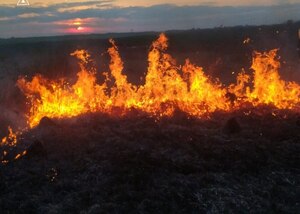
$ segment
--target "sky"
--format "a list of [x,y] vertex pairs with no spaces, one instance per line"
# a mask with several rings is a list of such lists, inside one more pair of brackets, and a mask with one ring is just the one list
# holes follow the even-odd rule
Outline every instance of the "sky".
[[212,28],[222,26],[249,25],[255,25],[281,23],[289,20],[300,21],[300,0],[189,0],[173,0],[169,1],[159,0],[52,0],[27,0],[30,6],[17,6],[18,0],[0,0],[0,38],[43,36],[98,33],[117,32],[162,31],[176,29],[207,28]]

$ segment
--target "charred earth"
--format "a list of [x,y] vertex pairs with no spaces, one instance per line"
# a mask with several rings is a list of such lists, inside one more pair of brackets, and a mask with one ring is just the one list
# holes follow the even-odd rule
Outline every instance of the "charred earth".
[[157,119],[148,117],[142,113],[137,113],[124,117],[113,117],[102,114],[84,115],[76,118],[57,121],[45,118],[38,126],[22,136],[23,140],[11,152],[20,152],[26,148],[28,153],[17,160],[12,160],[0,168],[1,177],[0,184],[0,209],[6,213],[59,213],[63,212],[82,213],[195,213],[203,212],[220,213],[226,212],[245,213],[275,212],[297,213],[299,209],[299,186],[300,178],[299,159],[300,145],[299,122],[295,113],[275,110],[270,107],[262,108],[241,111],[230,113],[216,113],[208,120],[196,119],[177,112],[174,117]]

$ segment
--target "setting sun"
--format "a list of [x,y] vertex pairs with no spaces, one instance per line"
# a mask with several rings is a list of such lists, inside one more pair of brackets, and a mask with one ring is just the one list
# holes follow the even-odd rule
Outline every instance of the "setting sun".
[[72,25],[81,25],[81,22],[77,21],[72,23],[74,24]]

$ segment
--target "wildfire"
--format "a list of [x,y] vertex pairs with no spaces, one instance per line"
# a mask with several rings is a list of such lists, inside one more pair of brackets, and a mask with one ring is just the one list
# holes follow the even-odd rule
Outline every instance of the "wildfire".
[[[89,68],[90,56],[86,50],[78,50],[71,54],[79,59],[80,70],[77,74],[77,82],[71,86],[66,80],[52,81],[48,80],[39,75],[34,76],[31,82],[22,77],[18,80],[17,84],[30,102],[30,110],[27,116],[30,128],[36,126],[43,117],[58,118],[66,118],[90,112],[104,112],[110,114],[114,113],[113,109],[118,108],[124,114],[132,108],[140,110],[156,116],[171,116],[176,109],[198,117],[203,117],[217,110],[230,111],[241,107],[246,103],[250,103],[254,106],[265,104],[270,104],[280,109],[296,109],[299,105],[300,86],[294,82],[288,82],[281,80],[278,71],[281,63],[276,59],[277,50],[263,53],[254,53],[252,65],[254,72],[253,77],[242,72],[237,77],[237,83],[226,87],[217,79],[213,79],[206,75],[201,67],[195,65],[187,59],[183,66],[178,66],[172,56],[166,53],[168,46],[168,38],[162,33],[157,40],[153,42],[148,55],[148,68],[144,85],[135,85],[127,81],[127,77],[123,72],[123,63],[114,40],[110,40],[111,46],[108,50],[111,60],[109,67],[111,74],[105,73],[107,79],[101,84],[96,83],[96,70]],[[108,89],[107,81],[114,81],[114,85]]]

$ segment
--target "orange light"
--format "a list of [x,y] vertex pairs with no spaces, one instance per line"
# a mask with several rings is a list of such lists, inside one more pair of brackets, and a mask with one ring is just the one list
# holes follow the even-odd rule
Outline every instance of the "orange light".
[[77,22],[73,22],[73,25],[81,25],[82,23],[78,21]]
[[[208,116],[213,112],[220,110],[229,112],[250,103],[253,106],[271,104],[280,109],[299,109],[300,87],[297,83],[282,80],[279,75],[280,62],[276,59],[277,49],[262,53],[255,52],[252,63],[253,75],[249,75],[244,72],[237,74],[237,82],[226,87],[217,79],[213,79],[204,73],[203,68],[195,65],[188,59],[183,66],[177,65],[175,59],[166,52],[168,45],[168,38],[162,33],[157,40],[153,42],[148,55],[148,67],[144,85],[135,85],[127,81],[127,77],[123,72],[123,63],[114,40],[110,40],[111,46],[107,51],[111,58],[109,67],[111,75],[106,74],[106,80],[101,84],[97,83],[95,70],[89,70],[90,55],[84,50],[78,50],[71,54],[79,59],[80,70],[77,74],[77,81],[72,85],[64,81],[51,81],[39,75],[34,76],[32,80],[28,81],[24,78],[19,78],[17,85],[26,96],[30,104],[30,110],[27,115],[29,127],[35,127],[43,117],[58,118],[67,118],[90,112],[104,112],[110,114],[115,114],[114,109],[119,108],[122,115],[134,108],[158,117],[165,116],[172,116],[175,110],[177,109],[200,118]],[[108,89],[107,83],[110,75],[115,84]],[[250,89],[251,83],[249,79],[253,79],[253,84]]]

